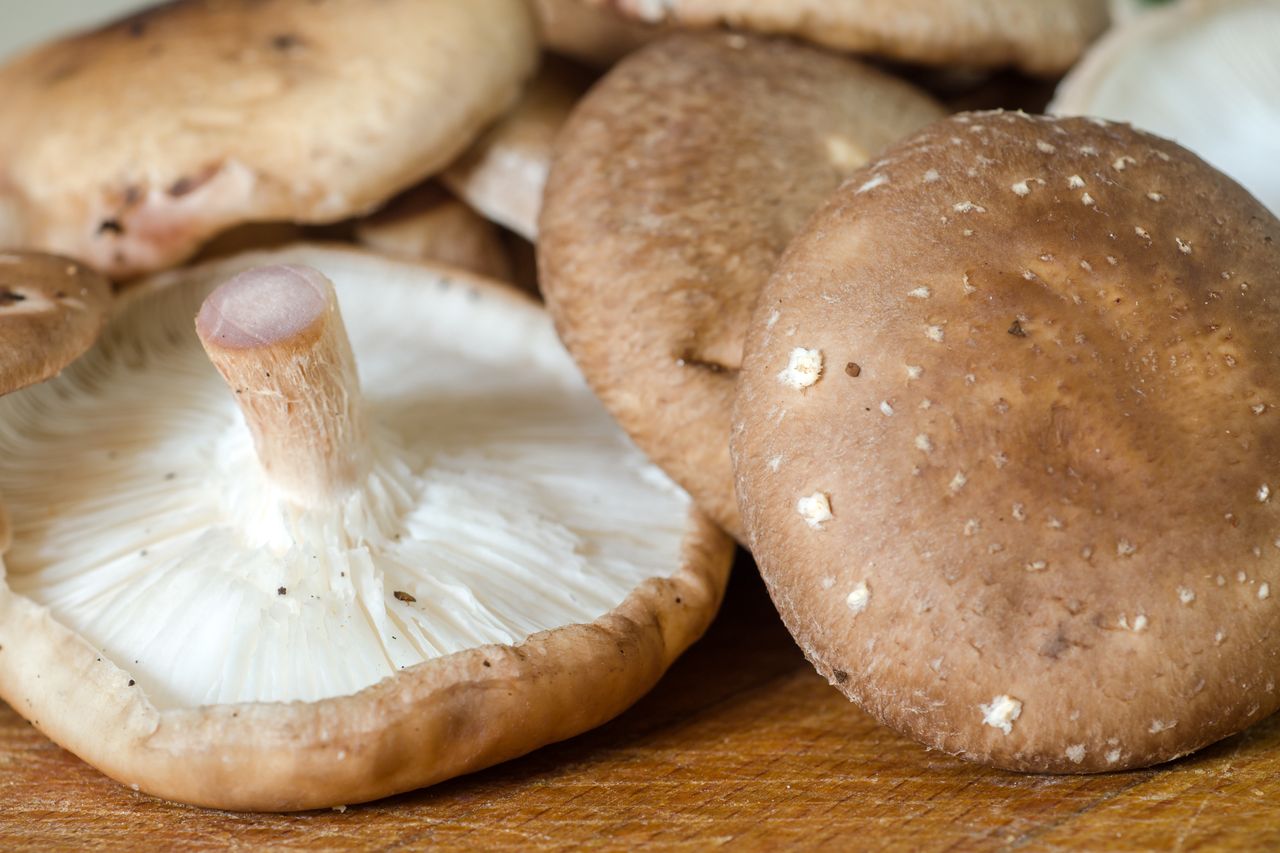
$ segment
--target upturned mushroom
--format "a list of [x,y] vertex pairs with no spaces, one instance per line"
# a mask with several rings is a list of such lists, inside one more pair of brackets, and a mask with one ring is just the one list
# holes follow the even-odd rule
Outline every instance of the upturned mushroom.
[[627,441],[586,389],[539,306],[515,291],[454,271],[393,261],[351,250],[298,247],[177,271],[136,290],[94,348],[56,379],[0,399],[0,486],[13,528],[0,591],[0,695],[54,740],[125,785],[182,802],[240,810],[295,810],[362,801],[425,785],[512,757],[606,721],[643,694],[713,617],[727,576],[732,545]]
[[1135,15],[1102,38],[1063,80],[1049,109],[1060,115],[1091,115],[1127,122],[1178,141],[1244,185],[1274,212],[1280,213],[1280,89],[1280,5],[1270,0],[1185,0],[1162,9]]
[[1280,655],[1280,521],[1276,496],[1280,452],[1280,222],[1241,187],[1176,144],[1108,121],[975,112],[943,120],[888,151],[838,191],[795,240],[763,292],[753,320],[736,403],[733,451],[743,518],[752,548],[783,619],[821,675],[882,721],[938,750],[1017,771],[1086,772],[1133,768],[1168,760],[1238,731],[1280,706],[1276,662]]
[[878,150],[944,114],[941,108],[914,87],[855,61],[784,40],[736,34],[679,33],[648,46],[621,61],[582,100],[558,138],[540,220],[539,280],[560,334],[597,394],[634,440],[732,534],[741,535],[728,452],[730,409],[748,321],[756,297],[789,240],[823,199]]
[[976,66],[1016,65],[1029,73],[1052,76],[1067,70],[1089,43],[1107,26],[1108,0],[841,0],[578,0],[600,7],[607,7],[649,24],[700,28],[721,26],[802,38],[830,48],[867,53],[913,63]]
[[225,229],[248,222],[328,223],[369,212],[394,194],[445,168],[491,120],[513,104],[537,61],[536,27],[524,0],[355,0],[335,4],[302,0],[178,0],[25,54],[0,68],[0,202],[10,243],[74,256],[116,279],[168,267],[193,255],[202,243]]

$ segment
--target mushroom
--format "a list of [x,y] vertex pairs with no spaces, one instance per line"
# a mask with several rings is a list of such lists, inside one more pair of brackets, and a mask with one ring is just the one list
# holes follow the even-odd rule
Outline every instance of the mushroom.
[[1139,16],[1111,30],[1061,83],[1049,111],[1063,115],[1093,115],[1127,122],[1178,141],[1241,183],[1274,212],[1280,212],[1280,107],[1276,94],[1280,89],[1280,6],[1270,0],[1187,0]]
[[725,26],[802,38],[833,49],[870,53],[892,59],[921,64],[985,66],[1015,65],[1032,74],[1051,76],[1065,71],[1108,22],[1108,0],[896,0],[890,3],[873,0],[581,0],[597,6],[608,7],[652,25],[666,24],[699,28]]
[[826,196],[879,149],[944,114],[939,106],[912,86],[849,59],[787,41],[736,34],[681,33],[650,45],[621,61],[581,102],[558,138],[540,220],[539,279],[560,334],[604,404],[643,450],[691,493],[698,505],[735,536],[740,533],[727,446],[734,384],[749,316],[757,295],[791,237]]
[[54,377],[93,344],[106,321],[112,298],[111,285],[99,275],[70,259],[31,252],[0,251],[0,394],[7,393]]
[[529,0],[538,20],[541,42],[548,50],[597,67],[608,67],[623,56],[664,33],[666,28],[647,24],[627,18],[610,9],[596,7],[577,0]]
[[111,277],[121,278],[174,265],[218,232],[242,223],[278,220],[324,224],[364,213],[450,163],[488,123],[508,109],[537,62],[536,26],[523,0],[370,0],[320,4],[303,0],[261,0],[253,3],[179,0],[25,54],[0,69],[0,207],[13,207],[20,244],[78,257]]
[[[940,751],[1014,770],[1069,773],[1127,769],[1165,761],[1232,734],[1276,709],[1280,616],[1272,591],[1280,581],[1280,505],[1272,498],[1280,450],[1280,222],[1238,185],[1174,143],[1106,121],[995,112],[955,115],[890,149],[837,192],[796,238],[763,292],[753,319],[735,407],[733,457],[747,537],[785,622],[819,672],[882,722]],[[798,389],[779,379],[798,347],[816,353],[823,369],[814,383]]]
[[583,73],[566,63],[549,60],[531,84],[519,104],[441,175],[442,182],[459,197],[485,216],[531,241],[537,239],[537,220],[556,136],[587,87]]
[[390,260],[357,251],[303,246],[176,271],[133,291],[97,346],[56,379],[0,399],[0,483],[13,528],[0,591],[0,695],[55,741],[134,789],[197,805],[244,810],[308,809],[373,799],[484,767],[597,725],[627,708],[706,627],[724,591],[732,545],[632,447],[587,391],[539,306],[513,290],[451,270]]
[[354,232],[359,242],[381,253],[412,260],[434,261],[502,281],[511,281],[513,277],[511,262],[499,231],[493,224],[434,183],[427,183],[408,191],[371,216],[355,223]]

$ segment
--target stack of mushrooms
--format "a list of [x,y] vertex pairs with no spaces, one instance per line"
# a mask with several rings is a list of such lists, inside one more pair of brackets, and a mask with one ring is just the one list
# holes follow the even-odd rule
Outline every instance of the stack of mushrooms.
[[[1123,122],[1136,62],[1187,54],[1215,34],[1280,27],[1259,0],[1200,0],[1117,24],[1047,104],[1053,87],[1110,24],[1104,0],[835,2],[556,0],[178,0],[11,58],[0,78],[0,696],[51,738],[126,786],[187,804],[246,810],[301,810],[368,801],[483,768],[602,724],[631,706],[710,625],[724,593],[735,542],[751,551],[784,623],[821,676],[886,725],[949,755],[1023,772],[1098,772],[1163,762],[1238,731],[1280,707],[1275,675],[1280,649],[1280,232],[1263,114],[1238,141],[1196,151]],[[1244,89],[1270,79],[1249,65]]]

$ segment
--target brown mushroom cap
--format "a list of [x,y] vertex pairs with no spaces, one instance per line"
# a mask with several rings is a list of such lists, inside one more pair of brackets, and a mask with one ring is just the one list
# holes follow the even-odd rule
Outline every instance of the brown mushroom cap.
[[728,26],[766,33],[797,36],[831,48],[870,53],[894,59],[919,63],[993,66],[1012,64],[1034,74],[1052,75],[1065,71],[1108,23],[1107,0],[843,0],[583,0],[598,6],[607,6],[646,23],[699,27]]
[[1239,730],[1277,708],[1276,667],[1280,646],[1280,527],[1274,490],[1280,486],[1280,223],[1243,189],[1172,142],[1102,121],[977,112],[943,120],[889,151],[836,194],[791,246],[756,308],[736,404],[733,452],[744,523],[760,567],[786,623],[820,673],[886,724],[944,752],[1016,770],[1086,772],[1137,767],[1174,758]]
[[513,277],[511,261],[497,227],[432,181],[411,189],[371,216],[355,223],[354,232],[359,242],[381,253],[414,260],[439,262],[497,280],[511,281]]
[[248,221],[332,222],[362,213],[446,165],[494,118],[511,104],[536,63],[536,27],[523,0],[385,0],[319,4],[300,0],[180,0],[26,54],[0,68],[0,204],[15,207],[22,244],[75,256],[115,278],[170,266],[194,254],[201,243],[223,229]]
[[70,259],[30,252],[0,252],[0,395],[43,381],[56,375],[93,344],[106,321],[112,298],[111,285],[95,272]]
[[537,221],[555,139],[574,107],[588,87],[590,78],[581,68],[553,58],[546,62],[538,75],[530,84],[516,107],[488,131],[462,156],[441,175],[442,182],[454,193],[483,215],[531,241],[537,238]]
[[785,41],[733,34],[678,34],[642,49],[619,64],[585,98],[559,137],[540,221],[539,270],[544,294],[562,337],[600,398],[643,450],[681,484],[714,519],[735,535],[740,531],[727,446],[734,384],[752,305],[788,241],[827,194],[878,150],[942,114],[933,101],[908,85],[848,59]]

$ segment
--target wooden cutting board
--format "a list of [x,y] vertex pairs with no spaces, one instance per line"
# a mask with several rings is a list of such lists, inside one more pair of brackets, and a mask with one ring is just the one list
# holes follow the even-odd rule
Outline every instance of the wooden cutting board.
[[1280,850],[1280,715],[1187,759],[1157,769],[1088,777],[1036,777],[988,770],[932,753],[876,725],[814,674],[787,636],[749,562],[737,568],[720,620],[647,698],[618,720],[594,732],[493,769],[415,793],[344,810],[288,815],[231,814],[170,804],[121,788],[46,739],[0,703],[0,847],[6,850],[218,846],[325,849],[478,848],[538,849],[595,845],[626,850],[643,844],[701,850],[712,846],[919,850],[1013,848]]

